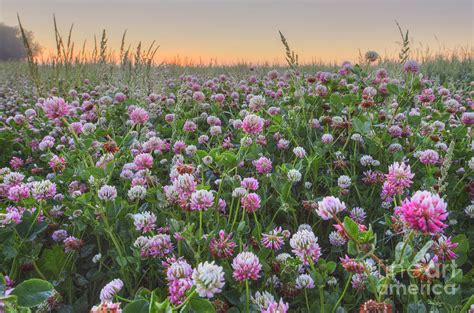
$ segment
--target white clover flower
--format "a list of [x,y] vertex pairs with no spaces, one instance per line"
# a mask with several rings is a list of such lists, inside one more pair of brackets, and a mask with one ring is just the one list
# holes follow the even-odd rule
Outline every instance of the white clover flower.
[[315,287],[314,281],[309,274],[300,274],[296,279],[296,283],[295,287],[298,289],[311,289]]
[[296,157],[300,158],[304,158],[306,154],[306,152],[304,148],[302,147],[297,147],[293,149],[293,153],[294,153]]
[[215,264],[214,261],[210,263],[206,261],[206,262],[198,264],[192,275],[193,282],[196,287],[196,291],[198,292],[199,296],[203,297],[212,298],[216,294],[221,292],[225,284],[223,268]]
[[361,143],[364,143],[364,140],[361,134],[355,133],[351,136],[351,140]]
[[245,188],[241,187],[238,187],[234,189],[232,193],[232,197],[236,197],[235,198],[244,196],[247,192]]
[[145,195],[146,197],[147,190],[146,188],[140,185],[139,185],[132,187],[127,194],[129,199],[132,201],[138,200],[140,199],[144,199]]
[[323,220],[327,220],[331,219],[334,215],[346,209],[345,203],[341,201],[341,200],[337,198],[332,196],[327,196],[329,197],[324,197],[323,200],[318,202],[318,207],[316,211],[316,212]]
[[469,160],[468,165],[471,170],[474,170],[474,157],[473,157]]
[[269,305],[270,304],[275,302],[275,300],[274,296],[270,293],[266,291],[261,292],[257,291],[254,297],[252,297],[252,302],[256,304],[261,310],[265,310]]
[[338,186],[343,189],[346,189],[350,187],[351,185],[351,178],[349,176],[343,175],[338,178]]
[[295,169],[292,169],[288,171],[287,176],[288,180],[293,183],[299,182],[301,180],[302,176],[302,175],[299,171]]
[[465,208],[464,211],[467,216],[471,218],[474,218],[474,204],[471,204]]
[[286,262],[287,259],[291,257],[291,255],[287,253],[282,253],[278,255],[277,254],[276,258],[275,258],[277,262],[282,263]]
[[374,160],[372,156],[368,155],[363,155],[360,159],[360,161],[361,165],[365,167],[371,165]]
[[101,187],[98,193],[99,200],[100,199],[104,201],[113,201],[117,196],[117,191],[115,187],[113,186],[105,185]]
[[92,258],[92,262],[94,263],[98,263],[100,261],[102,257],[101,253],[99,253],[93,256],[95,257]]

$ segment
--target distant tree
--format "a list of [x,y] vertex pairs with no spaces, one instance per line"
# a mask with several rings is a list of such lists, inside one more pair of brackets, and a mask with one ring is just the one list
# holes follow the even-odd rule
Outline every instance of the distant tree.
[[[0,60],[21,60],[26,58],[26,52],[21,34],[19,27],[13,26],[9,26],[3,23],[0,23]],[[26,31],[26,36],[31,47],[34,55],[37,55],[41,49],[39,44],[34,40],[34,34],[30,31]]]

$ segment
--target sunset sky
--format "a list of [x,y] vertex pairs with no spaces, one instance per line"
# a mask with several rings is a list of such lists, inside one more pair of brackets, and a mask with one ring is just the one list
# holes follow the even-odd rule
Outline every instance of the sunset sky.
[[54,45],[53,14],[55,14],[62,33],[66,34],[71,23],[74,23],[73,39],[79,47],[86,40],[90,49],[95,33],[99,38],[103,28],[108,31],[109,45],[118,51],[123,30],[128,29],[128,41],[135,45],[139,40],[148,45],[154,39],[161,46],[157,54],[157,59],[170,61],[177,56],[203,62],[213,59],[220,63],[231,63],[240,61],[255,62],[283,62],[283,49],[279,40],[278,29],[284,33],[293,49],[299,54],[302,61],[308,62],[321,60],[326,62],[358,59],[358,51],[374,50],[383,55],[397,56],[399,35],[394,20],[398,20],[402,27],[410,29],[410,37],[418,48],[422,45],[436,51],[442,46],[451,49],[462,46],[472,47],[474,36],[473,24],[474,10],[472,0],[297,0],[290,1],[250,0],[102,0],[0,0],[0,21],[10,25],[17,25],[16,14],[20,14],[24,26],[34,32],[37,39],[48,52]]

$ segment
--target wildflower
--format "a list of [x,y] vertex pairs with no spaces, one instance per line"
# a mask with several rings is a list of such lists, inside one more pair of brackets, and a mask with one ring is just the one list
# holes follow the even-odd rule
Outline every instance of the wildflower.
[[152,237],[148,237],[142,236],[136,239],[134,246],[140,249],[140,253],[142,257],[163,257],[171,253],[173,246],[171,242],[170,236],[166,234],[159,234]]
[[342,246],[346,244],[347,240],[345,237],[346,236],[341,235],[341,233],[337,231],[332,231],[329,235],[329,241],[331,245],[336,246]]
[[431,283],[435,278],[439,278],[440,274],[439,269],[439,264],[432,258],[427,253],[421,260],[420,262],[410,267],[412,277],[422,282],[427,283]]
[[97,254],[93,256],[95,257],[92,258],[92,262],[94,263],[98,263],[101,259],[102,258],[102,254],[100,253]]
[[16,157],[12,157],[12,158],[9,163],[11,167],[15,170],[19,169],[20,168],[24,165],[24,163],[23,159]]
[[379,58],[379,54],[375,51],[370,50],[365,53],[365,59],[369,62],[371,63],[376,61]]
[[437,164],[439,161],[439,154],[434,150],[428,149],[421,152],[420,151],[419,159],[421,163],[426,164]]
[[68,236],[68,234],[66,230],[61,229],[54,232],[53,233],[51,237],[52,239],[53,240],[57,242],[60,241],[64,241]]
[[204,93],[200,91],[195,91],[193,94],[193,99],[198,102],[202,102],[204,101],[206,97]]
[[122,289],[124,285],[121,279],[115,279],[113,280],[103,287],[100,293],[100,299],[102,303],[108,302],[112,301],[114,296]]
[[30,190],[27,184],[23,184],[12,186],[8,191],[8,199],[17,202],[27,198],[30,196]]
[[262,132],[263,128],[264,120],[260,117],[256,115],[252,114],[250,114],[245,117],[243,121],[242,126],[243,131],[247,134],[257,134],[261,132]]
[[65,249],[64,247],[65,252],[69,252],[76,251],[80,250],[84,244],[84,241],[75,237],[71,236],[70,236],[65,239],[64,238],[64,243]]
[[53,156],[48,163],[51,168],[53,171],[58,172],[62,172],[65,168],[65,161],[64,157],[60,157],[56,155],[53,155]]
[[187,198],[191,196],[191,195],[195,190],[197,184],[195,181],[194,176],[188,173],[183,173],[185,174],[178,175],[176,179],[173,181],[173,185],[177,193],[181,195],[182,198]]
[[433,250],[435,254],[433,261],[436,262],[439,260],[445,261],[449,261],[457,258],[456,252],[455,254],[453,250],[457,248],[458,244],[459,243],[454,243],[451,241],[451,237],[440,236],[437,241],[435,241],[432,247]]
[[397,208],[395,214],[401,217],[402,220],[406,223],[409,228],[422,233],[433,235],[441,232],[448,226],[443,223],[447,218],[448,214],[446,210],[447,206],[443,199],[439,197],[439,195],[426,191],[417,191],[411,198],[404,201],[401,207]]
[[6,185],[11,187],[12,186],[18,185],[24,180],[25,176],[22,174],[18,172],[10,172],[4,176],[3,181]]
[[357,273],[352,276],[351,283],[352,288],[356,290],[364,290],[366,286],[367,279],[367,275],[365,274],[361,274]]
[[306,152],[304,148],[300,147],[297,147],[293,149],[293,153],[294,153],[296,157],[300,158],[304,158],[306,154]]
[[214,197],[212,193],[212,192],[205,190],[199,190],[194,192],[193,192],[191,196],[190,205],[191,210],[196,211],[205,211],[211,207],[213,207],[212,206],[214,202]]
[[365,271],[365,267],[364,264],[353,259],[346,255],[344,258],[339,258],[344,269],[352,273],[362,273]]
[[209,249],[212,255],[217,258],[225,258],[229,257],[233,255],[236,244],[235,242],[231,241],[232,236],[232,232],[227,235],[225,234],[224,230],[220,230],[217,238],[212,238],[209,245]]
[[146,212],[131,215],[134,220],[134,225],[136,228],[136,230],[143,232],[141,233],[146,233],[151,231],[152,230],[156,227],[156,216],[152,213],[146,211]]
[[351,178],[349,176],[343,175],[338,178],[338,186],[342,189],[348,189],[350,187],[351,183]]
[[113,201],[117,196],[117,191],[115,187],[113,186],[105,185],[101,187],[98,193],[99,200],[100,199],[104,201]]
[[474,112],[464,112],[461,117],[461,122],[466,125],[469,126],[473,125],[474,123]]
[[56,184],[48,180],[42,180],[44,181],[35,182],[32,184],[31,191],[32,196],[37,200],[46,200],[46,199],[54,197],[56,194]]
[[197,130],[197,125],[193,121],[189,121],[189,120],[184,123],[183,130],[184,132],[188,132],[191,133]]
[[249,193],[241,198],[241,202],[242,206],[248,213],[252,213],[256,211],[260,206],[260,201],[261,203],[260,197],[258,194],[254,193]]
[[105,302],[107,303],[102,303],[97,306],[93,306],[90,311],[90,313],[121,313],[122,311],[120,308],[120,303],[115,303]]
[[411,171],[410,165],[403,163],[396,162],[389,166],[389,170],[386,176],[387,181],[398,190],[398,193],[401,194],[402,190],[410,187],[413,182],[412,181],[414,175]]
[[406,61],[403,67],[403,70],[408,73],[418,73],[420,69],[419,63],[414,60],[409,60],[407,61]]
[[258,189],[259,185],[258,180],[254,179],[256,178],[244,178],[241,182],[241,187],[254,191]]
[[44,101],[43,105],[42,106],[44,112],[49,119],[53,120],[62,118],[68,114],[69,110],[69,106],[67,102],[62,98],[58,97],[51,97]]
[[144,187],[139,185],[135,186],[134,186],[129,190],[127,194],[129,199],[132,201],[134,201],[140,199],[144,199],[146,195],[147,191],[148,190]]
[[338,198],[331,196],[327,196],[329,197],[324,197],[323,200],[318,202],[318,208],[316,209],[316,213],[324,220],[328,220],[332,218],[333,216],[346,209],[345,203],[340,201]]
[[261,311],[261,313],[287,313],[289,309],[289,307],[288,303],[283,302],[283,301],[281,298],[279,302],[274,302],[270,303],[266,309]]
[[252,297],[252,302],[256,304],[261,310],[263,310],[268,307],[271,303],[275,302],[275,300],[274,296],[270,293],[266,291],[260,292],[261,291],[257,291],[254,297]]
[[474,218],[474,204],[471,204],[465,208],[464,211],[467,216],[471,218]]
[[363,223],[366,217],[366,213],[364,209],[359,207],[354,207],[350,212],[349,214],[350,218],[357,222],[358,223]]
[[362,313],[372,313],[376,312],[385,313],[389,313],[393,312],[391,304],[383,302],[378,302],[374,300],[368,300],[360,306],[359,312]]
[[149,114],[148,113],[145,109],[138,107],[137,107],[132,110],[129,113],[130,120],[134,123],[132,124],[143,124],[147,122],[149,118]]
[[302,175],[299,171],[295,169],[290,169],[287,174],[287,179],[288,177],[289,182],[294,183],[301,181]]
[[282,233],[282,229],[281,227],[277,227],[268,233],[266,233],[262,234],[262,237],[261,242],[264,247],[268,249],[275,250],[275,251],[281,249],[281,248],[284,244],[284,237]]
[[324,144],[328,144],[332,143],[334,139],[332,135],[330,134],[325,134],[323,135],[322,135],[321,139]]
[[253,163],[256,168],[257,172],[261,174],[268,173],[270,173],[272,169],[272,164],[271,160],[265,157],[258,158],[260,159],[254,161]]
[[321,251],[320,247],[317,243],[318,239],[311,230],[302,229],[295,233],[290,240],[290,245],[292,248],[292,252],[296,254],[304,264],[308,264],[308,261],[317,262],[317,261],[321,255]]
[[252,112],[256,112],[261,110],[261,109],[265,107],[266,103],[265,98],[259,95],[260,96],[254,96],[250,99],[249,103],[249,107]]
[[211,262],[212,263],[206,262],[198,264],[192,275],[193,282],[200,297],[212,298],[216,293],[220,293],[225,285],[223,268]]
[[297,277],[295,287],[298,289],[311,289],[315,288],[315,285],[313,280],[310,275],[306,274],[302,274]]
[[240,281],[251,279],[256,281],[259,277],[262,266],[258,258],[254,253],[250,252],[240,252],[234,259],[232,263],[233,272],[233,276],[235,280]]
[[153,158],[151,154],[146,153],[142,153],[137,155],[136,155],[133,162],[135,164],[135,168],[138,170],[150,169],[153,165]]

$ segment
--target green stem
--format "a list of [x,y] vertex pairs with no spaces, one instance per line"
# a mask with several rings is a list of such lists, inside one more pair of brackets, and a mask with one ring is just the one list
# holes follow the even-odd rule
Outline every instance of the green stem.
[[249,295],[249,285],[248,280],[249,279],[245,280],[246,294],[246,311],[247,313],[250,312],[249,301],[250,296]]
[[338,299],[332,310],[332,313],[334,313],[338,306],[341,302],[345,295],[347,290],[352,277],[352,274],[350,274],[347,279],[342,293]]
[[35,270],[42,279],[47,281],[47,278],[45,276],[40,270],[36,263],[36,261],[34,261],[32,262],[34,269],[35,267]]
[[414,234],[413,230],[411,230],[408,236],[407,240],[405,240],[405,241],[400,254],[399,259],[397,263],[400,264],[404,255],[406,248],[408,244],[413,238],[413,234]]
[[306,304],[307,309],[309,313],[311,312],[308,299],[307,290],[305,287],[304,292]]

